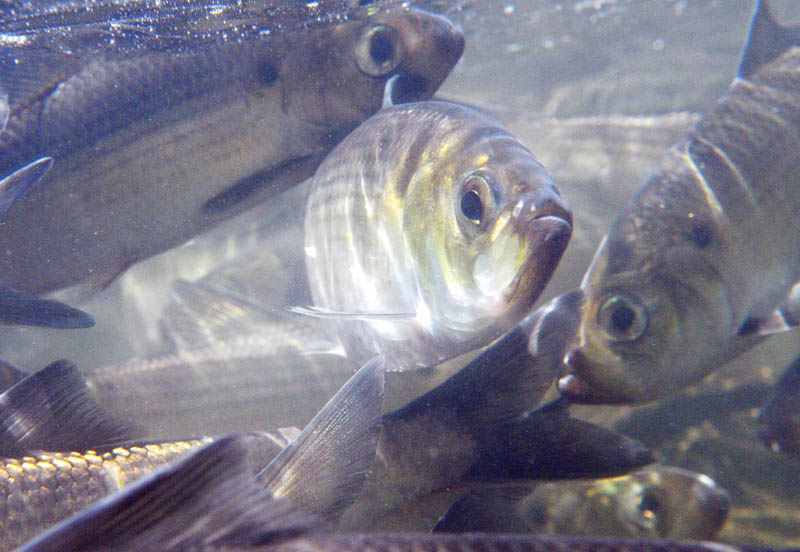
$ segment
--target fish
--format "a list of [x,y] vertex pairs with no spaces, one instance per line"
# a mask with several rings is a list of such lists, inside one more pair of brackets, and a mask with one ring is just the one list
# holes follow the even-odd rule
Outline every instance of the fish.
[[[264,432],[239,433],[237,440],[246,450],[246,467],[252,482],[275,496],[289,498],[313,514],[332,520],[353,501],[365,478],[373,461],[380,433],[383,402],[383,363],[378,358],[360,369],[311,421],[302,432],[293,428]],[[111,443],[78,451],[85,440],[75,439],[76,448],[61,447],[64,452],[32,452],[18,458],[5,458],[0,461],[0,521],[4,529],[0,534],[0,543],[5,550],[28,540],[47,528],[163,466],[167,466],[184,455],[216,441],[216,438],[204,437],[167,442],[127,439],[117,433],[117,439],[103,438],[94,427],[108,422],[99,411],[89,411],[62,392],[55,404],[60,405],[58,413],[72,414],[70,428],[82,438]],[[15,411],[33,409],[35,405],[4,403],[1,419],[8,419]],[[64,427],[56,419],[39,424],[41,434]],[[297,478],[297,472],[313,471],[315,478]],[[60,374],[55,369],[44,369],[45,374],[53,378]]]
[[0,78],[9,116],[0,137],[0,175],[10,175],[49,157],[53,162],[36,186],[6,211],[0,236],[0,284],[35,295],[69,287],[80,298],[96,293],[132,264],[185,242],[195,235],[309,177],[338,140],[381,107],[385,80],[398,75],[397,101],[411,101],[430,97],[460,58],[464,37],[446,18],[401,4],[348,7],[343,3],[160,3],[99,1],[88,11],[82,3],[66,3],[47,8],[36,4],[0,11]]
[[77,329],[93,327],[95,323],[94,319],[90,314],[59,301],[41,298],[35,295],[0,285],[0,323],[7,325],[18,325],[62,329]]
[[388,82],[386,106],[347,136],[323,161],[312,180],[304,218],[306,264],[313,305],[293,310],[334,320],[347,356],[358,363],[377,354],[385,355],[389,371],[428,368],[486,345],[515,326],[528,312],[550,278],[570,238],[572,215],[548,174],[532,153],[495,119],[470,107],[450,102],[432,101],[392,105],[392,81]]
[[796,357],[789,365],[775,387],[772,397],[769,402],[761,411],[758,417],[759,437],[767,447],[795,458],[800,458],[800,357]]
[[288,500],[273,497],[254,486],[242,469],[247,451],[235,435],[209,444],[177,462],[154,473],[64,522],[17,549],[21,552],[32,552],[65,549],[80,551],[145,550],[258,550],[280,552],[316,550],[323,552],[420,552],[434,550],[449,552],[557,552],[735,552],[760,549],[708,542],[687,542],[490,534],[457,535],[412,533],[406,534],[354,533],[336,534],[319,518],[302,511]]
[[692,540],[709,540],[714,538],[726,520],[732,502],[728,493],[707,476],[671,466],[655,465],[615,478],[585,481],[562,481],[536,484],[533,488],[519,487],[473,491],[453,505],[434,528],[435,532],[459,533],[466,532],[523,533],[649,539]]
[[793,184],[800,171],[798,129],[800,110],[800,84],[793,78],[800,63],[800,30],[778,26],[764,1],[758,1],[737,78],[715,106],[670,151],[653,174],[621,211],[598,249],[580,287],[585,295],[580,327],[567,352],[558,389],[572,401],[591,403],[635,403],[656,400],[698,381],[718,367],[789,325],[777,323],[792,286],[800,279],[800,224],[795,214],[800,206],[800,190]]
[[542,379],[536,362],[519,362],[521,350],[528,351],[527,335],[518,328],[503,337],[504,346],[485,352],[440,385],[383,417],[383,429],[372,474],[354,504],[342,515],[337,527],[339,531],[429,531],[452,503],[476,486],[557,478],[601,477],[626,473],[654,461],[651,452],[638,442],[616,433],[570,417],[563,404],[551,404],[535,409],[530,408],[552,383],[552,377]]

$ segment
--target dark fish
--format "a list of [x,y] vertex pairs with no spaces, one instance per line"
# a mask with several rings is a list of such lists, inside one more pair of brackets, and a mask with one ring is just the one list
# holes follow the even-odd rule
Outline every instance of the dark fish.
[[68,549],[78,551],[107,550],[235,550],[347,552],[431,552],[702,552],[735,552],[753,549],[715,543],[577,538],[515,535],[329,534],[320,520],[301,512],[291,503],[263,493],[246,476],[243,464],[247,452],[237,437],[227,437],[200,449],[176,463],[154,473],[61,524],[18,550],[28,552]]
[[787,454],[796,458],[800,458],[800,357],[797,357],[788,367],[776,386],[772,399],[762,411],[758,419],[760,439],[771,449]]
[[[239,435],[238,440],[246,450],[246,469],[254,486],[256,475],[261,484],[272,496],[289,498],[313,514],[333,519],[354,500],[372,464],[380,432],[383,390],[383,364],[377,360],[366,365],[349,380],[298,436],[297,431],[255,432]],[[129,443],[81,452],[40,453],[17,459],[5,459],[0,466],[0,521],[4,529],[0,534],[0,542],[5,550],[25,541],[47,528],[160,467],[165,466],[187,452],[209,443],[213,439],[203,438],[173,442]],[[306,473],[314,473],[313,477],[302,477]]]
[[31,294],[0,286],[0,323],[4,324],[32,326],[63,329],[69,329],[86,328],[94,326],[94,320],[92,316],[78,309],[69,306],[58,301],[43,299]]
[[494,119],[472,108],[448,102],[432,101],[386,107],[358,127],[331,152],[314,175],[304,218],[307,273],[314,303],[309,313],[336,319],[341,340],[350,358],[357,362],[376,354],[385,354],[391,370],[427,368],[488,344],[517,324],[530,309],[551,276],[569,240],[572,216],[545,169],[525,146]]
[[783,308],[791,288],[800,278],[800,188],[795,184],[800,171],[800,83],[797,78],[800,61],[800,31],[777,26],[764,3],[759,0],[737,79],[709,113],[672,149],[659,168],[620,213],[585,276],[582,286],[586,296],[580,328],[566,359],[567,373],[560,381],[561,392],[578,402],[642,402],[658,398],[702,379],[705,375],[764,339],[764,335],[787,329]]
[[627,475],[608,479],[581,481],[562,481],[538,484],[532,489],[528,487],[476,490],[455,503],[437,524],[434,531],[453,533],[469,532],[521,533],[653,539],[705,540],[714,538],[726,520],[730,507],[730,496],[709,477],[682,469],[665,466],[652,466]]
[[276,3],[152,3],[138,0],[131,2],[98,2],[88,11],[82,3],[68,3],[45,9],[38,5],[0,11],[0,86],[8,104],[8,121],[0,136],[0,175],[9,175],[43,158],[53,158],[52,166],[38,184],[7,211],[0,236],[0,282],[21,291],[40,293],[82,283],[97,290],[135,262],[178,245],[203,230],[308,177],[335,143],[380,107],[386,79],[399,75],[398,99],[408,101],[430,97],[458,60],[463,48],[463,36],[443,17],[397,4],[328,10],[326,4]]
[[639,443],[615,433],[569,417],[563,408],[556,407],[527,412],[552,381],[552,377],[542,380],[535,362],[519,362],[521,350],[527,352],[527,335],[517,328],[500,341],[505,344],[482,355],[442,384],[403,407],[384,416],[384,428],[373,473],[355,504],[343,516],[339,527],[348,530],[429,530],[449,505],[475,485],[514,481],[567,477],[595,477],[625,473],[653,461],[651,454]]

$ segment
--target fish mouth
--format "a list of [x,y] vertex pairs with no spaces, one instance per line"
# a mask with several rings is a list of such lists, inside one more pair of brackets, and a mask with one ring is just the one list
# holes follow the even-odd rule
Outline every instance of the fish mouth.
[[565,355],[563,363],[566,367],[566,373],[558,379],[557,386],[560,393],[573,403],[582,404],[616,404],[628,402],[625,398],[603,393],[584,377],[577,374],[586,374],[589,370],[589,363],[584,353],[579,348],[574,348]]
[[393,104],[400,104],[423,100],[431,96],[435,89],[427,79],[419,75],[411,74],[400,74],[395,82],[391,92],[391,99]]
[[527,233],[529,242],[532,244],[531,261],[535,269],[536,277],[539,281],[536,286],[534,301],[545,287],[556,268],[570,240],[572,228],[571,217],[555,211],[551,213],[549,210],[538,214],[528,225]]

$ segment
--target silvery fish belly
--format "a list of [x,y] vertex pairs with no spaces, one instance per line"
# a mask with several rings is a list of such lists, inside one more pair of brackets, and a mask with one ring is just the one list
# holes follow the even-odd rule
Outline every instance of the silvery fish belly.
[[800,277],[800,193],[800,46],[799,31],[777,26],[764,4],[759,2],[737,78],[716,105],[668,154],[657,171],[624,207],[597,252],[581,286],[585,294],[582,319],[574,347],[566,354],[567,374],[560,381],[561,391],[579,402],[638,402],[656,399],[692,383],[773,333],[795,325],[786,314],[792,286]]
[[305,223],[306,262],[313,299],[313,313],[338,320],[339,334],[349,356],[358,363],[379,353],[386,355],[388,368],[397,370],[430,366],[487,344],[512,327],[528,312],[550,277],[567,244],[571,230],[571,214],[545,170],[526,147],[489,116],[457,104],[433,101],[387,107],[351,133],[323,162],[314,177],[307,204]]
[[7,210],[0,239],[0,283],[27,292],[40,293],[84,283],[92,290],[104,285],[131,264],[182,243],[199,232],[308,177],[335,143],[380,107],[386,79],[399,75],[399,96],[408,101],[430,97],[460,57],[464,37],[444,18],[405,6],[357,8],[325,18],[310,17],[304,5],[276,7],[218,3],[180,6],[134,2],[98,4],[94,10],[69,4],[47,10],[35,7],[0,11],[0,98],[5,98],[8,120],[0,136],[0,175],[33,172],[53,161],[36,186]]

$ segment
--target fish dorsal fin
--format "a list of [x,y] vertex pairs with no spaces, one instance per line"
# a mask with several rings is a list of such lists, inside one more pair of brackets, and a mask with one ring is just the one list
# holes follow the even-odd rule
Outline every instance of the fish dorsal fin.
[[738,71],[738,77],[743,78],[749,78],[764,65],[780,55],[794,45],[800,45],[800,31],[796,28],[783,27],[776,22],[770,11],[766,0],[758,0],[751,23],[747,41]]
[[606,477],[624,474],[655,461],[652,453],[640,442],[601,427],[570,417],[561,409],[547,409],[540,411],[535,411],[500,425],[482,439],[480,452],[473,463],[468,478],[478,481],[509,481],[526,479],[578,478],[583,477]]
[[69,361],[61,360],[51,364],[21,381],[0,395],[0,456],[8,457],[21,456],[36,451],[60,451],[85,450],[130,441],[144,436],[141,430],[131,424],[111,416],[96,402],[77,367]]
[[301,513],[287,501],[272,498],[255,484],[245,468],[246,447],[238,435],[221,438],[148,475],[53,528],[20,549],[26,552],[57,550],[201,550],[240,546],[246,548],[298,536],[320,525],[320,520]]
[[381,417],[383,406],[385,362],[382,357],[376,357],[364,365],[330,400],[302,431],[300,435],[275,458],[258,476],[260,483],[274,496],[288,499],[304,511],[332,520],[353,502],[363,486],[373,464],[382,427]]
[[88,328],[94,326],[94,320],[89,314],[57,301],[43,299],[27,293],[4,287],[0,287],[0,323],[7,324],[66,329]]

